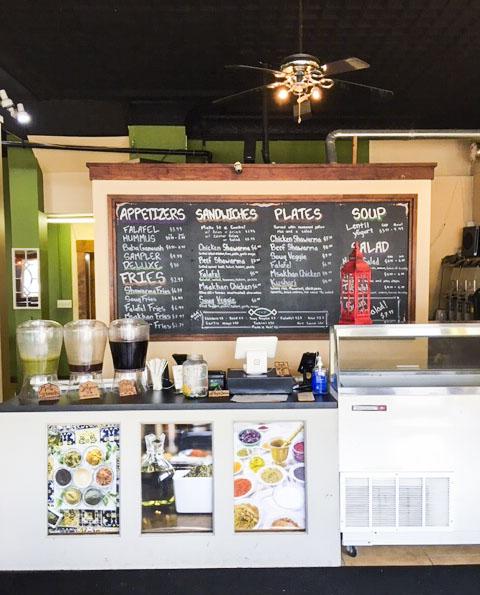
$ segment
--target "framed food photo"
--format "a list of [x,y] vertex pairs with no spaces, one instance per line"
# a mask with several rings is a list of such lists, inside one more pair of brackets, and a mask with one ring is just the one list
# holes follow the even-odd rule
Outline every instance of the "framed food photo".
[[234,456],[233,479],[234,501],[234,532],[259,531],[306,531],[304,426],[303,422],[289,422],[243,423],[238,422],[234,424]]
[[212,532],[213,490],[212,425],[208,423],[160,424],[142,424],[141,488],[142,496],[142,533],[205,532]]
[[120,424],[77,425],[48,425],[47,494],[48,515],[47,520],[49,535],[108,534],[119,533],[120,437]]

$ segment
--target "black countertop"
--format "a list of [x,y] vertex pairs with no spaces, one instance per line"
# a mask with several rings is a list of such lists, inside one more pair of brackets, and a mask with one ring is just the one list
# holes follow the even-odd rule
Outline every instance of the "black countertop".
[[239,403],[233,402],[228,399],[219,398],[187,399],[171,390],[155,391],[150,390],[140,397],[120,397],[113,393],[107,393],[103,398],[79,401],[78,397],[62,394],[60,400],[55,402],[35,402],[21,403],[19,397],[15,397],[0,404],[0,413],[16,412],[63,411],[99,411],[122,410],[167,410],[171,409],[186,410],[233,409],[318,409],[337,408],[337,401],[330,395],[308,402],[298,402],[296,393],[290,394],[286,402]]

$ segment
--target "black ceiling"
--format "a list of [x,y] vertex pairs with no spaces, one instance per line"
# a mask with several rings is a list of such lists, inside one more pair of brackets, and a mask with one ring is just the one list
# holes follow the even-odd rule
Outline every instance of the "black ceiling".
[[[261,74],[225,71],[224,64],[265,62],[277,67],[284,56],[298,51],[297,0],[74,0],[30,2],[18,0],[3,3],[0,34],[0,83],[17,102],[23,100],[34,118],[27,132],[51,134],[126,134],[126,124],[187,123],[191,136],[234,138],[257,134],[260,129],[261,94],[215,107],[208,104],[211,99],[261,84]],[[314,118],[298,126],[291,117],[291,109],[270,103],[273,137],[318,137],[337,127],[480,128],[480,2],[476,0],[304,0],[304,50],[319,57],[322,63],[354,55],[371,63],[371,68],[341,78],[394,90],[394,99],[382,102],[361,89],[333,89],[315,109]],[[6,127],[14,125],[6,116]]]

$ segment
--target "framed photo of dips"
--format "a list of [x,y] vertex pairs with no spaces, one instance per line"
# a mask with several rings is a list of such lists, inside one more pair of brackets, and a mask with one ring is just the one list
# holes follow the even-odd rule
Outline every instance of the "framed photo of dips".
[[234,424],[234,459],[233,478],[234,500],[234,532],[259,531],[305,531],[306,527],[304,426],[303,422],[287,421],[289,422],[243,423],[238,422]]
[[142,424],[141,469],[142,533],[189,532],[212,532],[213,489],[212,426],[208,423],[198,424]]
[[120,424],[78,424],[76,425],[48,425],[47,485],[48,535],[63,535],[119,533],[120,439]]

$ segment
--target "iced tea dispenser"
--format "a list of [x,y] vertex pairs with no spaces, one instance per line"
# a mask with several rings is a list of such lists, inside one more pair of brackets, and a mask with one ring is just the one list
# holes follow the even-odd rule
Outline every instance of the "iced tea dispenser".
[[138,395],[146,390],[146,359],[149,337],[149,324],[140,318],[125,318],[113,321],[109,328],[109,340],[115,372],[114,377],[113,389],[118,391],[121,397]]

